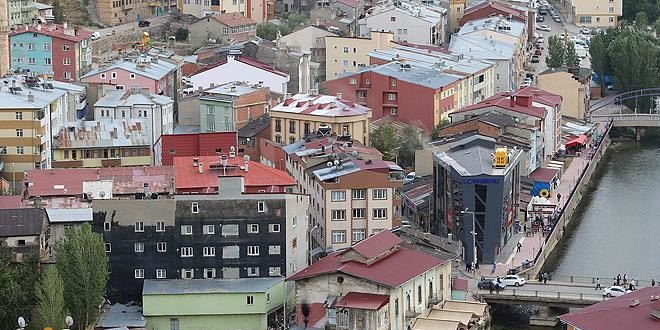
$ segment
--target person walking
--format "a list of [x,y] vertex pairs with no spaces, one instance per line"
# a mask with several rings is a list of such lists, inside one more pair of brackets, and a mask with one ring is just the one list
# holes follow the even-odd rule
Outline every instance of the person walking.
[[652,277],[651,282],[651,286],[655,286],[656,283],[654,279]]
[[492,294],[493,294],[494,286],[492,281],[490,281],[489,284],[489,293]]
[[621,274],[618,274],[616,278],[616,286],[620,286],[621,278]]
[[519,241],[517,244],[517,252],[520,252],[522,247],[522,245]]
[[596,285],[595,290],[597,290],[602,289],[600,279],[598,278],[596,278]]
[[560,203],[562,195],[559,193],[557,193],[557,199],[558,203]]
[[623,278],[623,282],[624,286],[626,285],[628,281],[627,276],[626,272],[625,274],[624,272]]
[[548,277],[547,271],[545,274],[544,272],[543,278],[543,282],[546,286],[547,285]]
[[496,264],[494,263],[491,269],[491,275],[494,275],[496,271]]
[[475,264],[475,269],[478,270],[479,270],[479,265],[478,260]]

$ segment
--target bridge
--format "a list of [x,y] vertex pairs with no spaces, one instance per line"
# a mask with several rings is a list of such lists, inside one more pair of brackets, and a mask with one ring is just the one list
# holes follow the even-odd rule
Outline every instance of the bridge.
[[587,306],[609,299],[602,295],[602,291],[597,291],[590,287],[591,292],[562,292],[545,285],[538,285],[541,287],[531,287],[533,288],[521,287],[518,288],[508,287],[498,293],[489,293],[489,290],[479,290],[478,292],[485,301],[489,304],[526,305],[542,305],[551,307],[570,308],[578,308]]
[[[645,89],[627,92],[612,96],[602,98],[591,103],[587,118],[592,122],[612,122],[613,127],[634,127],[636,132],[636,137],[638,141],[641,137],[641,131],[643,127],[660,127],[660,88]],[[649,109],[640,110],[637,103],[647,98],[649,99]],[[623,102],[625,101],[634,102],[634,109],[630,110]],[[657,106],[653,107],[654,103]]]

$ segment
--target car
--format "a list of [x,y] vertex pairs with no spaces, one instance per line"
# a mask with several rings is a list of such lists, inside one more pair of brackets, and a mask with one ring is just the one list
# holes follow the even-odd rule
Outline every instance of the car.
[[404,183],[406,183],[414,181],[416,177],[417,177],[415,172],[409,172],[404,178]]
[[544,22],[545,20],[544,16],[539,16],[536,18],[536,22]]
[[551,31],[550,27],[549,27],[546,25],[539,25],[535,28],[540,31],[544,31],[548,32]]
[[138,27],[149,27],[151,23],[150,21],[146,20],[142,20],[138,22]]
[[515,287],[521,286],[525,284],[525,279],[517,275],[507,275],[501,279],[501,281],[504,285],[509,286],[517,286]]
[[541,56],[542,54],[542,50],[537,48],[534,53],[534,55],[536,55]]
[[561,23],[561,20],[559,16],[553,16],[553,21],[555,21],[557,23]]
[[625,287],[617,286],[610,286],[612,287],[605,288],[603,291],[603,296],[610,297],[617,297],[631,292],[631,291],[624,288]]
[[496,282],[496,278],[482,277],[480,281],[479,281],[477,285],[478,289],[486,290],[490,289],[490,282],[491,284],[492,282],[494,290],[498,285],[500,289],[504,289],[505,285],[502,283],[498,283]]
[[531,63],[539,63],[540,61],[540,57],[537,55],[533,55],[531,59]]
[[99,39],[101,35],[100,32],[97,31],[95,32],[91,35],[91,40],[97,40]]
[[591,32],[592,31],[588,28],[582,28],[581,30],[580,28],[580,33],[587,35],[589,35]]
[[539,10],[539,15],[547,15],[548,13],[548,11],[544,8],[540,9]]

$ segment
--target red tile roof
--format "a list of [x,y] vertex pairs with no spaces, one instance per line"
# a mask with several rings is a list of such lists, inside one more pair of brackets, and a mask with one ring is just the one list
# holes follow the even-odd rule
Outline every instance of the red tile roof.
[[[17,35],[24,33],[36,33],[51,36],[51,37],[66,40],[77,42],[90,38],[93,33],[92,31],[88,30],[78,27],[76,35],[70,35],[66,34],[63,25],[55,24],[50,24],[48,25],[43,25],[40,30],[36,27],[30,25],[27,29],[25,28],[17,29],[9,33],[10,36]],[[71,25],[66,30],[69,31],[73,31],[74,29]]]
[[[228,166],[226,171],[222,168],[217,168],[220,164],[220,156],[198,156],[200,157],[175,157],[173,162],[177,192],[194,189],[204,189],[198,193],[216,193],[218,185],[218,176],[243,176],[245,187],[262,188],[268,192],[283,192],[285,187],[290,187],[296,184],[295,180],[286,174],[286,172],[273,168],[254,161],[249,161],[248,167],[248,171],[239,168],[245,164],[243,157],[227,158],[227,162]],[[199,173],[198,167],[193,167],[193,159],[198,158],[198,162],[202,164],[202,173]],[[216,168],[211,169],[212,166]]]
[[0,209],[16,209],[25,207],[22,202],[22,197],[19,195],[8,195],[4,196],[0,196]]
[[[363,279],[386,286],[391,288],[395,288],[407,282],[415,277],[444,263],[444,261],[423,253],[410,250],[398,244],[392,253],[376,262],[369,264],[365,264],[352,260],[341,262],[343,252],[336,252],[329,255],[286,279],[292,281],[313,277],[325,274],[340,273]],[[385,236],[374,235],[366,240],[376,239],[378,241],[384,240],[383,237],[386,237],[389,242],[389,236]]]
[[[283,70],[267,64],[263,63],[251,58],[241,55],[236,60],[243,63],[256,67],[269,72],[285,77],[289,75],[289,73]],[[195,75],[212,69],[216,67],[221,66],[227,63],[227,59],[218,62],[212,65],[202,68],[191,75]]]
[[150,192],[168,192],[173,176],[173,168],[169,166],[137,166],[134,167],[77,168],[41,170],[28,170],[25,180],[29,185],[27,189],[28,197],[44,196],[78,196],[83,194],[83,181],[113,180],[113,194],[132,194],[144,191],[144,183],[148,183]]
[[245,16],[237,12],[233,12],[229,13],[225,13],[217,14],[215,17],[219,22],[229,27],[236,27],[248,25],[254,25],[257,23]]
[[[619,330],[623,329],[646,330],[655,330],[660,329],[660,319],[651,317],[652,307],[660,308],[658,301],[651,301],[650,297],[654,295],[660,295],[660,287],[655,286],[637,290],[625,295],[610,299],[560,316],[562,321],[583,330]],[[628,306],[633,298],[639,299],[639,305],[632,307]]]
[[529,174],[529,178],[536,180],[534,181],[550,183],[552,180],[556,176],[559,171],[558,169],[546,168],[541,167],[535,170],[531,173]]
[[509,14],[522,20],[525,21],[527,20],[527,16],[525,12],[521,10],[516,9],[504,4],[492,1],[486,1],[473,6],[466,9],[463,16],[469,15],[478,11],[492,9],[487,12],[489,15],[493,12],[500,12],[504,14]]
[[369,239],[363,240],[356,244],[350,249],[345,251],[353,250],[357,252],[361,255],[368,259],[374,258],[386,252],[402,242],[400,238],[391,232],[387,230],[380,232],[373,236]]
[[[499,93],[487,99],[472,105],[464,107],[454,112],[455,113],[461,113],[491,107],[497,107],[508,110],[525,114],[539,118],[545,118],[545,108],[532,105],[528,106],[523,104],[517,100],[512,106],[511,101],[512,93],[507,91]],[[562,100],[561,96],[554,94],[532,87],[526,87],[519,90],[512,95],[518,98],[525,98],[529,97],[534,102],[553,107],[560,105]]]
[[237,132],[216,132],[212,133],[180,134],[162,135],[162,164],[168,166],[173,165],[173,157],[202,156],[216,155],[216,149],[220,149],[223,152],[229,152],[231,146],[238,148]]
[[353,308],[358,309],[373,310],[377,310],[389,303],[389,296],[385,295],[373,294],[367,293],[349,292],[338,301],[335,305],[335,307]]

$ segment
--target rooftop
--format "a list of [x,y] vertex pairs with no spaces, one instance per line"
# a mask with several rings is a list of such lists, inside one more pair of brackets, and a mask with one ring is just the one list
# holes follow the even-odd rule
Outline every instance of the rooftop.
[[99,316],[97,326],[101,328],[114,329],[123,327],[130,328],[146,328],[147,321],[142,312],[142,307],[138,305],[127,306],[122,304],[114,304],[107,309],[103,310]]
[[334,154],[340,155],[357,153],[359,157],[361,155],[376,157],[379,159],[383,156],[375,147],[365,146],[358,141],[344,136],[330,135],[311,135],[302,140],[296,142],[282,147],[283,151],[290,156],[305,157],[318,157],[325,158]]
[[92,208],[69,208],[71,209],[63,208],[50,208],[46,210],[50,224],[51,223],[57,223],[80,222],[90,222],[93,220],[92,215]]
[[484,38],[484,37],[476,35],[465,35],[453,34],[450,42],[449,49],[452,53],[461,54],[467,57],[472,57],[476,59],[499,60],[508,60],[513,58],[517,48],[515,44],[493,39]]
[[312,174],[320,181],[324,181],[333,180],[339,177],[364,170],[369,170],[386,173],[389,173],[390,171],[402,173],[403,169],[394,162],[375,159],[359,159],[351,155],[335,160],[333,166],[329,166],[324,163],[319,165],[317,169],[312,169]]
[[527,27],[526,23],[515,21],[510,21],[504,18],[492,17],[488,17],[471,21],[470,21],[463,25],[456,34],[461,35],[478,35],[483,38],[487,38],[491,32],[512,36],[519,37],[523,36]]
[[450,151],[434,153],[434,159],[439,161],[443,166],[452,168],[460,175],[464,177],[483,175],[504,175],[510,168],[509,164],[514,164],[516,158],[523,152],[520,150],[509,149],[511,159],[505,168],[497,168],[493,166],[493,156],[496,146],[496,141],[492,138],[476,134],[458,141],[450,143]]
[[257,60],[250,58],[244,55],[238,56],[227,56],[227,58],[212,65],[203,68],[192,74],[193,76],[213,69],[220,66],[226,64],[231,61],[235,61],[258,68],[271,73],[285,77],[289,76],[288,72],[275,67],[271,65],[266,64]]
[[171,295],[194,294],[225,293],[265,293],[278,283],[282,282],[285,279],[281,277],[267,277],[263,278],[220,279],[181,279],[159,280],[148,279],[144,280],[143,291],[143,295]]
[[238,81],[234,82],[230,82],[220,85],[208,88],[203,91],[203,95],[224,95],[233,97],[237,97],[257,91],[268,87],[261,87],[260,85],[250,84]]
[[61,128],[57,135],[53,144],[55,148],[93,148],[114,147],[151,146],[151,136],[147,125],[148,121],[144,119],[127,119],[115,120],[105,119],[101,121],[91,121],[71,122],[67,123],[67,127]]
[[236,27],[248,25],[256,25],[257,23],[245,16],[240,13],[236,12],[226,13],[216,14],[215,17],[219,22],[229,27]]
[[370,71],[388,77],[393,77],[399,80],[433,89],[437,89],[448,85],[455,82],[461,78],[457,75],[444,73],[438,70],[430,70],[427,65],[421,65],[414,62],[407,63],[402,63],[398,61],[394,61],[386,64],[371,68]]
[[445,51],[438,51],[402,45],[397,45],[389,49],[379,50],[375,50],[367,54],[371,57],[383,60],[400,60],[423,67],[459,76],[464,76],[478,73],[487,69],[493,65],[490,63],[470,59],[458,54],[452,54]]
[[443,15],[446,15],[447,9],[437,6],[429,5],[425,5],[421,3],[415,2],[402,1],[398,5],[388,4],[375,7],[372,15],[368,15],[364,18],[367,19],[371,16],[373,16],[390,13],[394,11],[415,17],[434,25],[439,23],[442,19]]
[[388,304],[389,300],[389,296],[385,295],[353,292],[349,292],[335,303],[335,308],[349,308],[369,310],[377,310],[384,306]]
[[548,183],[552,181],[557,175],[559,171],[559,169],[549,168],[540,167],[535,170],[531,173],[529,174],[529,178],[533,179],[535,181]]
[[343,99],[340,94],[335,96],[327,95],[320,95],[305,93],[301,93],[292,96],[286,99],[281,103],[275,106],[270,109],[271,115],[278,112],[285,113],[291,113],[315,116],[330,117],[364,116],[371,116],[371,109],[362,105]]
[[17,209],[0,209],[0,237],[34,236],[42,234],[44,217],[45,214],[43,209],[39,208],[21,208]]
[[[496,94],[489,98],[478,103],[464,107],[452,113],[457,114],[490,107],[496,107],[532,116],[538,118],[545,118],[546,109],[543,106],[555,107],[561,104],[562,100],[561,96],[544,91],[534,87],[529,86],[520,89],[513,93],[508,91]],[[531,103],[527,102],[531,99]]]
[[423,124],[420,121],[418,126],[402,122],[391,116],[385,116],[375,120],[370,121],[369,125],[370,133],[372,133],[380,127],[384,125],[390,125],[394,130],[394,135],[397,141],[402,140],[405,129],[412,129],[417,135],[421,136],[423,133],[423,129],[419,127]]
[[82,41],[91,37],[93,33],[92,31],[84,29],[80,27],[71,25],[63,25],[51,23],[46,25],[38,24],[35,26],[28,24],[21,28],[9,32],[10,39],[13,36],[25,33],[35,33],[49,36],[55,38],[76,42]]
[[465,9],[464,16],[469,15],[482,10],[487,9],[493,9],[496,11],[504,13],[523,21],[527,21],[527,16],[525,12],[521,10],[513,8],[505,4],[499,2],[493,1],[485,1]]
[[122,107],[133,107],[137,105],[143,106],[152,105],[166,105],[173,104],[173,100],[166,96],[149,93],[139,89],[132,89],[120,90],[111,90],[106,92],[104,96],[99,99],[94,105],[94,107],[109,107],[113,108]]
[[[391,288],[395,288],[407,282],[413,278],[446,262],[423,253],[414,251],[398,245],[402,241],[389,231],[382,231],[343,251],[332,253],[286,279],[292,281],[300,280],[326,274],[340,273],[367,280]],[[363,263],[351,257],[354,253],[369,261]],[[374,258],[367,258],[377,256],[378,262],[373,262]],[[354,248],[362,243],[362,247]]]
[[459,323],[458,321],[443,320],[431,319],[427,318],[417,317],[414,322],[410,330],[454,330],[458,329]]
[[108,65],[101,65],[96,69],[89,72],[82,77],[81,80],[97,75],[101,73],[108,72],[113,70],[120,69],[155,80],[160,80],[177,70],[177,65],[166,60],[160,60],[156,57],[148,56],[142,56],[138,58],[130,58],[116,61],[112,64]]
[[[647,330],[655,330],[660,328],[660,300],[651,300],[651,296],[660,296],[660,287],[655,286],[639,289],[627,294],[597,303],[588,307],[582,308],[570,313],[560,316],[561,321],[583,330],[619,330],[624,329]],[[633,307],[630,306],[632,299],[639,299],[639,304]]]
[[[244,126],[237,131],[238,137],[245,138],[253,138],[266,129],[270,126],[270,118],[268,112],[259,117],[250,121]],[[258,143],[258,141],[255,142]]]
[[[67,91],[62,89],[57,88],[49,81],[34,77],[20,76],[13,76],[5,77],[0,80],[0,98],[3,100],[0,103],[0,109],[43,109],[67,93]],[[69,83],[60,83],[60,85],[74,87]]]
[[441,260],[450,260],[455,258],[462,253],[462,246],[455,241],[428,233],[418,229],[414,229],[410,227],[400,227],[392,229],[392,233],[398,236],[403,241],[401,245],[409,250],[416,251],[429,255]]
[[559,72],[567,72],[572,74],[574,78],[581,82],[585,82],[588,78],[592,76],[593,72],[592,69],[580,67],[581,68],[575,68],[562,67],[558,68],[548,68],[537,75],[545,75],[554,73]]

